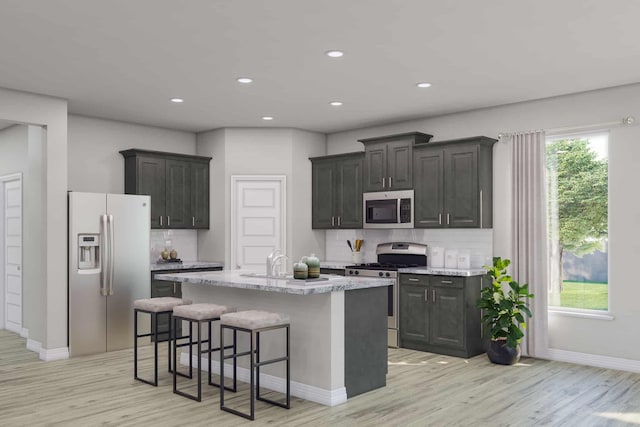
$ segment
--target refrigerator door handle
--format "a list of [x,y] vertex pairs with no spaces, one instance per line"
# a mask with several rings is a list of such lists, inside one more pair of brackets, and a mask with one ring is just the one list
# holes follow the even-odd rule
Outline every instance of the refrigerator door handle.
[[108,232],[107,219],[107,215],[100,215],[101,229],[101,247],[100,254],[101,258],[100,262],[101,266],[100,275],[100,292],[102,296],[107,296],[107,291],[106,287],[107,283],[107,268],[108,264],[107,257],[107,236]]
[[113,215],[108,215],[109,233],[109,279],[108,284],[109,282],[109,288],[108,295],[113,295],[114,293],[113,287],[114,267],[115,252],[114,231],[114,219]]

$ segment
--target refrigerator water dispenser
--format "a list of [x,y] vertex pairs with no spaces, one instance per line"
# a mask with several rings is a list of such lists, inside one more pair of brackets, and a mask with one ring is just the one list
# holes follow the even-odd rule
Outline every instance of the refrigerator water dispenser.
[[83,274],[91,274],[100,272],[100,234],[78,234],[78,273]]

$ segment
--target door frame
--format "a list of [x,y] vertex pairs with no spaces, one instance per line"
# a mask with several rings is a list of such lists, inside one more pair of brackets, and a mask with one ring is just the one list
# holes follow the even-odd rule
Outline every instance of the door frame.
[[282,253],[286,254],[287,239],[286,220],[287,214],[286,209],[287,205],[286,200],[286,175],[231,175],[230,205],[230,223],[231,227],[230,244],[230,268],[226,269],[236,269],[237,263],[236,255],[237,243],[236,237],[237,233],[237,211],[236,207],[237,197],[236,189],[238,183],[242,182],[271,181],[279,182],[281,191],[280,194],[280,224],[282,247]]
[[[18,181],[20,184],[20,193],[21,201],[20,206],[21,240],[21,260],[23,259],[24,241],[24,207],[23,174],[20,172],[11,174],[0,176],[0,191],[2,191],[0,211],[0,256],[0,329],[6,329],[7,321],[7,293],[6,272],[5,270],[7,258],[6,233],[6,229],[5,225],[6,221],[5,215],[6,211],[6,201],[4,195],[5,184],[11,182]],[[20,283],[22,299],[21,300],[21,309],[24,310],[23,283],[23,270],[21,267]],[[22,335],[24,327],[22,317],[19,322],[21,330],[16,332]]]

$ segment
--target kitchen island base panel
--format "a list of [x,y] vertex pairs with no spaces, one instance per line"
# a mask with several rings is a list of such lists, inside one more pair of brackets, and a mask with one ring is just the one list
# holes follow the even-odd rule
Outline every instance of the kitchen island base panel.
[[[336,406],[346,402],[347,398],[346,388],[342,387],[332,390],[320,388],[292,380],[290,384],[291,395],[306,400],[327,406]],[[286,382],[283,377],[267,374],[261,372],[260,377],[260,384],[261,388],[272,390],[281,393],[286,393]],[[250,373],[249,368],[237,367],[237,381],[245,383],[250,383]],[[233,365],[230,363],[225,363],[225,378],[233,379],[232,373]],[[212,372],[215,376],[220,374],[220,365],[218,360],[212,360]],[[185,366],[189,364],[189,354],[186,352],[181,354],[179,363]],[[203,368],[206,372],[208,362],[205,356],[201,358]],[[193,355],[192,360],[193,366],[197,366],[197,356]]]
[[387,288],[368,288],[364,289],[347,291],[345,295],[345,385],[348,398],[385,386],[388,367],[387,324],[387,317],[378,314],[387,312],[387,301],[388,293]]
[[[347,396],[368,391],[366,385],[358,385],[352,394],[347,390],[352,386],[347,382],[350,375],[344,370],[353,368],[345,366],[345,353],[366,354],[374,335],[379,335],[375,348],[383,346],[384,350],[372,350],[371,354],[379,355],[383,351],[385,356],[384,363],[364,364],[374,370],[356,375],[377,378],[374,388],[385,385],[379,380],[386,375],[386,330],[387,316],[386,287],[371,288],[372,294],[379,294],[374,300],[384,308],[365,310],[363,306],[370,303],[367,297],[360,305],[360,310],[367,311],[377,322],[372,320],[366,323],[367,328],[360,324],[346,321],[346,299],[354,301],[348,305],[357,306],[357,298],[362,289],[307,295],[302,295],[187,283],[182,283],[183,296],[199,302],[208,302],[235,306],[240,310],[262,310],[287,313],[291,321],[291,395],[329,406],[343,403]],[[261,386],[279,391],[284,390],[284,372],[273,366],[266,366],[261,374]],[[268,358],[277,357],[284,345],[282,337],[275,336],[264,342],[264,347],[261,351],[261,357]],[[238,379],[244,381],[250,379],[247,361],[238,360]],[[370,325],[378,323],[384,327],[371,335],[365,331]],[[239,346],[248,346],[248,337],[239,336]],[[345,337],[349,333],[351,350],[345,347]],[[219,370],[219,363],[216,359],[213,363],[213,369]],[[182,355],[185,359],[188,364],[188,355]],[[351,291],[356,293],[345,298]],[[358,329],[351,332],[350,328]]]

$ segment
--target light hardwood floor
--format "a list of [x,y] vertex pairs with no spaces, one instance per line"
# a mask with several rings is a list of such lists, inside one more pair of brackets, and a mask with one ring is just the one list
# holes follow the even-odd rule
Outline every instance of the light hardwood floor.
[[[25,349],[25,340],[3,329],[0,333],[0,426],[19,426],[57,425],[64,426],[208,426],[266,425],[319,426],[526,426],[532,425],[587,426],[640,425],[640,374],[524,358],[519,365],[508,367],[493,365],[483,355],[468,360],[402,349],[389,351],[389,373],[386,387],[351,399],[343,405],[328,407],[295,398],[289,411],[260,402],[256,404],[256,421],[250,422],[219,410],[218,390],[204,385],[204,401],[200,403],[172,394],[170,375],[161,369],[160,386],[156,388],[133,380],[132,349],[53,362],[40,362],[36,354]],[[163,351],[160,367],[165,368]]]

